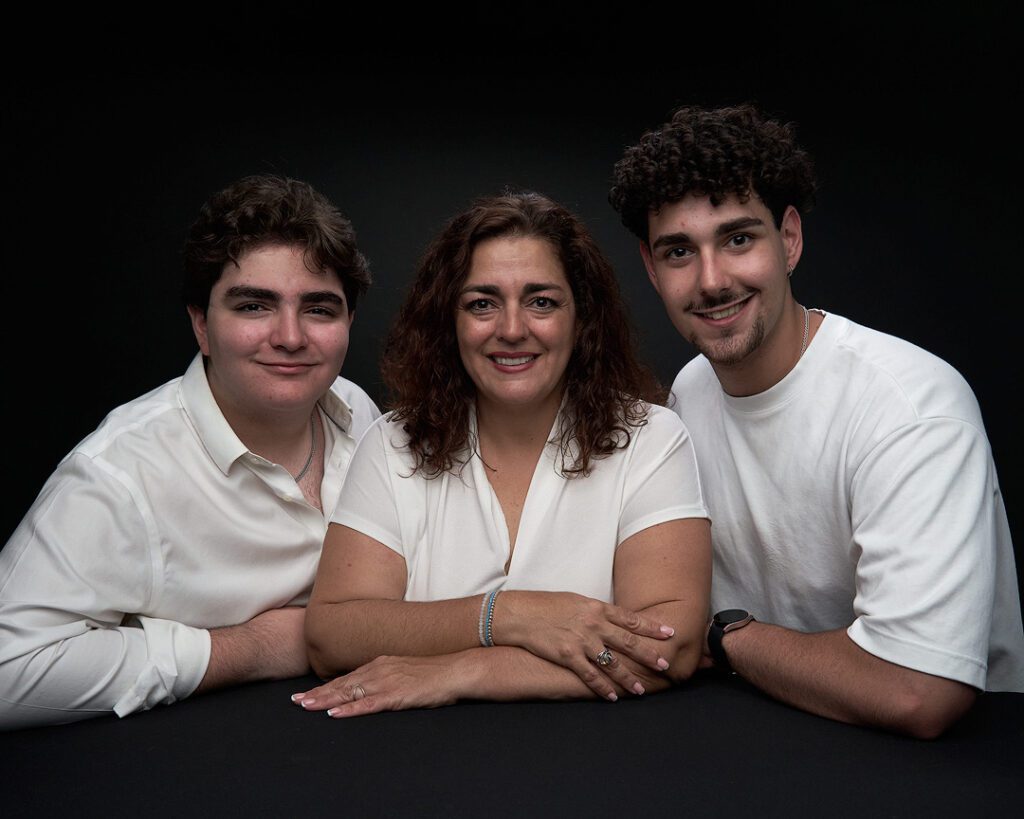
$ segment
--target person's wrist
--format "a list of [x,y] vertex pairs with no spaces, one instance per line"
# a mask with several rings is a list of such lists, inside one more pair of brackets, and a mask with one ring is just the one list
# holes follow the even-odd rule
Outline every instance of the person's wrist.
[[489,634],[491,645],[519,645],[516,641],[517,628],[516,603],[522,592],[508,591],[503,591],[495,596],[489,615]]
[[487,681],[487,672],[488,664],[492,656],[489,651],[473,649],[468,651],[458,652],[450,656],[450,672],[447,676],[445,685],[448,696],[454,701],[480,697]]
[[727,673],[736,673],[725,647],[725,641],[728,636],[754,622],[755,618],[747,611],[740,609],[724,609],[715,613],[710,622],[706,635],[706,641],[709,653],[716,668]]

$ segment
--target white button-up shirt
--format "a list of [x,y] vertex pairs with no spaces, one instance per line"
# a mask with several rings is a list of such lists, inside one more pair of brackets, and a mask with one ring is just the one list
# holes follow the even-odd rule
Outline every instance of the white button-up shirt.
[[[289,471],[247,450],[226,421],[211,392],[198,354],[184,375],[111,412],[101,425],[62,461],[0,555],[0,728],[68,722],[112,710],[121,716],[185,698],[200,684],[210,660],[210,628],[239,624],[268,609],[307,603],[327,526],[325,516],[307,502]],[[325,459],[321,498],[325,510],[334,509],[356,442],[380,411],[357,385],[339,377],[319,405],[325,433]]]

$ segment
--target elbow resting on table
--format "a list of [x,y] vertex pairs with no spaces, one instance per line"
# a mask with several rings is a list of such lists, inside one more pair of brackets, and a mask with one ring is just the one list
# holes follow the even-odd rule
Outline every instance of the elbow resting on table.
[[926,679],[906,685],[895,699],[893,716],[894,720],[893,728],[917,739],[930,740],[938,738],[966,714],[976,699],[977,690],[956,681],[922,675]]
[[337,646],[344,643],[344,636],[338,634],[337,621],[329,616],[325,610],[330,606],[312,605],[307,607],[304,628],[306,651],[310,665],[315,674],[322,679],[330,678],[359,666],[358,661],[346,668],[345,658],[337,656]]
[[666,674],[673,684],[681,684],[689,680],[696,671],[702,654],[702,640],[698,638],[684,643],[676,650],[675,658],[670,661],[670,666]]
[[700,660],[702,648],[699,641],[695,640],[678,644],[674,651],[667,652],[663,655],[669,663],[669,668],[662,672],[658,672],[645,666],[635,665],[634,669],[647,691],[652,692],[666,689],[686,683],[696,671]]
[[309,653],[310,665],[315,675],[322,680],[327,680],[339,675],[341,672],[334,669],[334,665],[328,665],[317,659],[316,655],[311,650]]

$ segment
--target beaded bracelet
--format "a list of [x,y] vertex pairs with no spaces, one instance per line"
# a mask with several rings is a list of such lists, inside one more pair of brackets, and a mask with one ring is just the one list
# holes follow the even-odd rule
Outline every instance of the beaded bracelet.
[[491,592],[487,599],[487,612],[484,637],[484,645],[487,647],[494,647],[492,631],[493,616],[495,600],[497,596],[502,590],[498,589]]
[[483,594],[478,623],[478,633],[480,644],[485,647],[487,646],[485,639],[485,623],[488,604],[488,594]]

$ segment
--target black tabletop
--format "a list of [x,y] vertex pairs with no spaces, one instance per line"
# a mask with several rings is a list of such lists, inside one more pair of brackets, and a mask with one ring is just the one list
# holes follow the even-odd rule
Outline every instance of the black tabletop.
[[237,687],[123,719],[108,717],[71,725],[0,733],[1,813],[7,817],[69,816],[462,816],[478,818],[543,816],[630,817],[652,814],[679,816],[1015,816],[1024,804],[1024,694],[985,694],[963,721],[937,741],[921,741],[828,721],[773,702],[737,679],[702,677],[674,691],[618,702],[465,703],[450,707],[336,720],[292,706],[288,694],[313,687],[314,678]]

